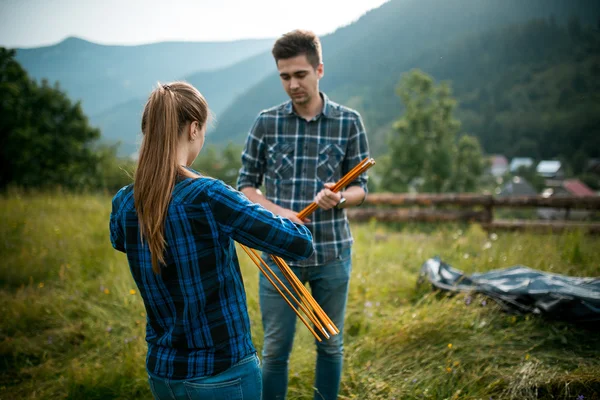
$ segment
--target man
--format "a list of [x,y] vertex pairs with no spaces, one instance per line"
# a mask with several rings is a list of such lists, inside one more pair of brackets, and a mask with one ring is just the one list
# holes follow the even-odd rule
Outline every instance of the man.
[[[276,214],[307,225],[313,234],[316,253],[306,261],[288,264],[303,283],[309,282],[313,296],[340,330],[340,334],[317,343],[315,399],[336,399],[341,379],[343,354],[343,328],[351,266],[351,248],[353,241],[344,208],[361,205],[367,193],[367,177],[365,173],[340,193],[330,191],[333,184],[368,155],[368,142],[360,115],[355,111],[330,101],[326,95],[319,91],[319,81],[324,75],[320,41],[313,32],[297,30],[284,35],[276,41],[272,50],[283,87],[290,98],[287,102],[260,113],[249,134],[242,157],[242,166],[237,186],[250,200],[262,205]],[[260,305],[264,330],[263,365],[263,400],[285,399],[287,388],[288,362],[294,339],[296,315],[261,273],[259,291]],[[296,215],[314,200],[320,208],[308,218],[301,221]],[[284,282],[281,272],[265,253],[263,257]],[[266,196],[259,190],[264,180]]]

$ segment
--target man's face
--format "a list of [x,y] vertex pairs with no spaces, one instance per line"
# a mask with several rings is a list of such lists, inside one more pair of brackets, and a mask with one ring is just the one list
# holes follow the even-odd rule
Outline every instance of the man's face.
[[319,80],[323,75],[323,64],[321,64],[315,69],[308,61],[306,55],[300,55],[295,57],[286,59],[280,59],[277,63],[281,81],[284,89],[295,105],[306,105],[314,98],[319,95]]

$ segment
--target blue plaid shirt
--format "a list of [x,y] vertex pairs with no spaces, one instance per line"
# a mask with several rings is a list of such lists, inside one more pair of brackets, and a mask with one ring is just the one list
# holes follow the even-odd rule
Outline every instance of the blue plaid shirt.
[[[360,162],[369,155],[367,136],[359,113],[329,100],[325,94],[321,93],[324,104],[321,114],[308,121],[296,114],[290,101],[261,112],[255,122],[248,136],[242,156],[242,165],[237,184],[238,191],[245,187],[260,188],[264,181],[266,198],[277,205],[299,212],[313,202],[314,198],[327,182],[336,182]],[[323,264],[339,256],[344,248],[350,247],[353,241],[345,210],[335,208],[325,211],[319,209],[309,217],[312,221],[307,224],[313,235],[315,243],[315,254],[303,262],[289,262],[295,266],[314,266]],[[358,185],[367,192],[367,177],[366,172],[348,186]]]
[[165,263],[159,276],[152,271],[151,256],[147,243],[141,241],[137,215],[134,207],[133,184],[121,189],[113,199],[110,221],[110,238],[114,248],[126,253],[131,272],[144,302],[147,316],[146,339],[148,346],[146,366],[149,373],[165,378],[180,379],[214,375],[224,371],[245,357],[256,352],[252,342],[244,287],[235,248],[234,240],[247,246],[281,256],[285,259],[296,260],[307,258],[313,253],[312,237],[307,228],[275,215],[262,207],[249,201],[244,195],[218,180],[207,178],[181,179],[175,186],[164,226],[166,244]]

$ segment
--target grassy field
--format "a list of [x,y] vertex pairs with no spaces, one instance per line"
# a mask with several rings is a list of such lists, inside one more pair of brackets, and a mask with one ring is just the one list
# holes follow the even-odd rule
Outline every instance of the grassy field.
[[[421,263],[436,255],[465,272],[485,271],[519,264],[556,273],[580,276],[600,276],[600,239],[573,232],[558,236],[505,233],[490,236],[476,226],[436,226],[392,228],[374,223],[352,226],[356,242],[345,336],[345,366],[340,399],[600,399],[600,335],[563,323],[545,321],[539,317],[508,315],[484,297],[448,296],[416,284]],[[13,192],[0,198],[0,388],[0,399],[150,399],[145,369],[144,307],[129,272],[125,256],[113,250],[108,239],[109,196],[54,194],[25,195]],[[289,399],[311,399],[315,351],[311,335],[300,323],[291,362]],[[240,251],[253,329],[253,339],[260,352],[262,340],[257,294],[258,270]]]

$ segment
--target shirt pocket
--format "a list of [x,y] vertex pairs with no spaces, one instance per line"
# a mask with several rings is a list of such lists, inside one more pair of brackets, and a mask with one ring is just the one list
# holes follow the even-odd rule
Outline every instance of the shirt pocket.
[[270,170],[273,171],[273,178],[281,180],[287,180],[292,179],[294,168],[294,145],[287,143],[276,143],[268,148]]
[[317,174],[320,180],[324,182],[331,182],[333,178],[337,179],[341,178],[340,165],[344,156],[344,150],[340,145],[333,143],[326,144],[319,144],[319,149],[317,169]]

